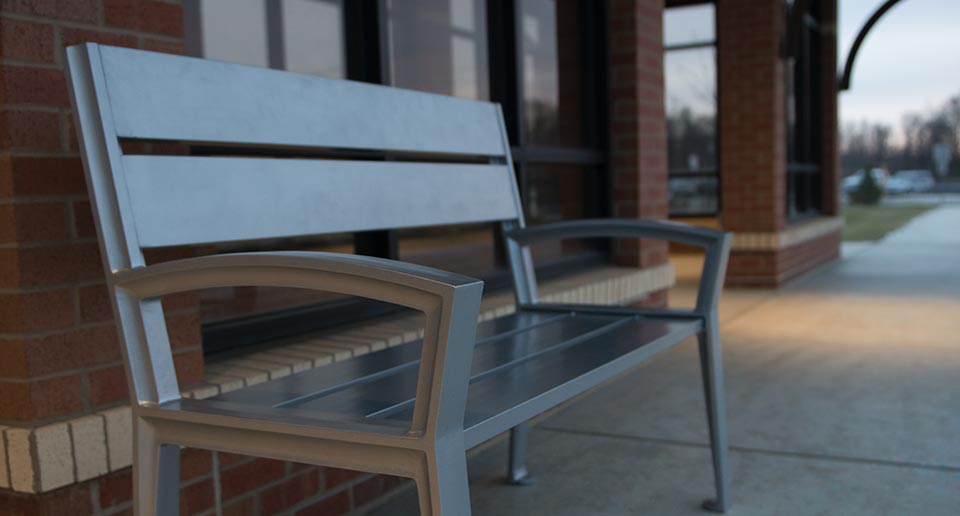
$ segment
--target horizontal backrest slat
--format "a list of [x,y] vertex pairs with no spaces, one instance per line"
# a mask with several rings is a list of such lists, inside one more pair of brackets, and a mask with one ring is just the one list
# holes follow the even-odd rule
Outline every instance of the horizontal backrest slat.
[[316,147],[491,156],[504,156],[507,151],[501,134],[499,108],[494,104],[355,82],[164,54],[101,46],[99,48],[117,136],[127,138],[303,147]]
[[152,156],[128,155],[123,157],[123,167],[140,246],[144,248],[408,227],[517,219],[519,215],[512,188],[512,170],[504,165],[218,157]]

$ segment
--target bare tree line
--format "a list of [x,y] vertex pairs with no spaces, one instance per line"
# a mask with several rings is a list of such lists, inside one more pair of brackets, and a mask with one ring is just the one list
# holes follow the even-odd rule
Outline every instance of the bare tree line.
[[865,121],[852,122],[844,124],[841,133],[841,156],[843,171],[847,174],[866,167],[882,167],[892,171],[911,169],[935,170],[934,147],[939,144],[949,149],[951,158],[947,176],[960,177],[960,93],[928,113],[907,113],[901,119],[902,142],[896,142],[892,139],[893,129],[890,125]]

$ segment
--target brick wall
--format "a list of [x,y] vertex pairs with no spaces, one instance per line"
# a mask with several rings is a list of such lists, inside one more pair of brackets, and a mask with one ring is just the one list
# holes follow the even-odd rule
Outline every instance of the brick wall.
[[[823,82],[822,109],[823,122],[822,139],[822,206],[824,215],[837,215],[841,214],[840,197],[840,183],[841,175],[839,144],[839,114],[838,81],[835,73],[823,73],[822,78]],[[829,72],[839,69],[838,58],[838,0],[821,0],[821,32],[823,36],[821,50],[821,61],[823,69]]]
[[[665,219],[668,214],[667,169],[667,138],[664,94],[662,14],[665,0],[609,0],[609,20],[611,131],[611,171],[613,178],[613,216],[631,219]],[[648,267],[666,263],[667,245],[664,241],[625,239],[617,239],[614,243],[614,260],[619,265],[629,267]],[[659,292],[651,295],[640,304],[644,306],[665,306],[667,292]]]
[[786,248],[772,251],[740,251],[731,254],[726,282],[727,286],[773,288],[823,264],[839,257],[842,234],[837,231]]
[[[224,516],[289,514],[302,515],[339,515],[376,504],[377,500],[391,491],[407,486],[409,481],[398,477],[372,475],[334,468],[326,468],[201,450],[187,449],[181,455],[181,476],[180,513],[184,516],[216,513],[218,506]],[[0,492],[0,516],[43,515],[47,516],[114,515],[123,516],[132,515],[132,480],[130,470],[126,469],[89,482],[81,483],[40,495],[26,495]]]
[[[15,425],[35,425],[97,410],[127,400],[119,347],[102,275],[102,269],[73,128],[63,69],[62,47],[86,41],[174,52],[182,52],[181,8],[177,2],[96,0],[3,2],[0,8],[0,101],[0,215],[0,365],[0,420]],[[167,320],[175,343],[177,365],[185,385],[200,379],[203,370],[195,302],[188,295],[167,302],[172,314]]]
[[[614,217],[666,219],[668,212],[666,126],[664,95],[662,27],[663,0],[611,0],[609,10],[610,25],[609,34],[610,41],[612,144],[612,169],[614,188]],[[615,257],[618,266],[645,267],[663,263],[666,258],[666,244],[658,241],[639,241],[623,239],[616,242]]]
[[[722,202],[721,221],[723,229],[740,233],[782,235],[791,225],[786,216],[786,171],[787,159],[786,80],[782,52],[787,26],[783,0],[726,0],[717,4],[718,49],[720,178]],[[727,285],[775,286],[838,255],[839,238],[818,238],[808,244],[761,251],[733,249],[727,279]],[[823,153],[823,215],[830,216],[839,214],[839,169],[836,86],[836,0],[823,0],[823,16],[823,129],[821,133]]]
[[[63,47],[88,41],[182,54],[182,19],[180,2],[147,0],[39,0],[0,2],[0,393],[0,424],[27,429],[124,404],[128,398],[119,345],[108,298],[70,110],[64,73]],[[164,300],[177,368],[184,387],[202,379],[203,360],[195,295],[179,295]],[[97,491],[98,482],[84,482],[40,496],[22,495],[0,489],[0,514],[89,514],[97,507],[89,493]],[[183,255],[183,251],[153,255],[155,261]],[[36,470],[38,456],[31,459]]]
[[720,119],[719,128],[720,165],[722,206],[721,216],[723,228],[732,231],[777,231],[783,228],[785,221],[786,120],[785,109],[784,69],[780,55],[781,39],[785,24],[783,0],[726,0],[719,4],[717,13],[719,104]]

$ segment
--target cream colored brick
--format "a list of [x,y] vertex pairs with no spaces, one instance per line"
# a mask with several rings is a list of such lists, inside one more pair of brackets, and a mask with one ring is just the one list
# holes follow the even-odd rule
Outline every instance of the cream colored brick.
[[102,413],[105,422],[106,438],[110,471],[114,471],[131,465],[133,448],[132,429],[132,413],[129,405],[105,411]]
[[70,421],[70,426],[76,469],[77,481],[82,481],[108,473],[106,440],[104,418],[99,415],[94,415],[80,418]]
[[7,458],[10,471],[10,485],[13,490],[21,492],[36,493],[35,475],[31,453],[31,430],[19,428],[8,428],[5,433],[7,448]]
[[260,353],[264,358],[284,363],[291,367],[293,373],[297,373],[314,368],[314,362],[313,357],[304,352],[299,352],[295,350],[289,350],[284,346],[278,346],[276,349]]
[[[224,362],[212,363],[205,367],[205,372],[209,372],[206,379],[216,376],[232,378],[239,381],[245,386],[249,386],[265,382],[269,380],[269,375],[266,370],[256,369],[237,365],[234,360]],[[223,389],[222,383],[220,388]],[[220,383],[219,381],[214,383]]]
[[47,426],[36,428],[34,432],[40,490],[44,492],[73,483],[75,479],[74,470],[75,464],[69,430],[69,426],[65,421]]
[[0,488],[6,489],[10,489],[6,449],[6,443],[5,430],[8,428],[4,426],[0,426]]
[[325,339],[314,338],[304,342],[298,345],[301,347],[314,350],[319,353],[326,353],[332,356],[334,361],[340,361],[350,359],[353,355],[351,350],[340,347],[328,345]]
[[292,367],[288,365],[280,364],[276,362],[266,360],[261,357],[251,357],[247,358],[232,360],[231,365],[236,368],[250,370],[255,374],[262,373],[266,373],[269,380],[277,379],[288,376],[292,373]]
[[205,383],[191,389],[189,392],[190,396],[194,399],[203,399],[215,396],[220,393],[219,387],[215,385]]
[[243,379],[238,377],[221,375],[205,369],[205,376],[204,381],[209,384],[215,385],[221,394],[240,389],[244,387],[244,383]]

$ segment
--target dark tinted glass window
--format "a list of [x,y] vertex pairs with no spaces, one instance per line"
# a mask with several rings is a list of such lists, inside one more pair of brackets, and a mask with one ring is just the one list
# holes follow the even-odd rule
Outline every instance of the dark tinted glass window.
[[487,50],[486,3],[480,0],[388,0],[386,13],[389,56],[389,83],[396,86],[474,99],[489,99],[489,86]]
[[713,3],[666,9],[664,17],[664,38],[666,52],[664,58],[665,80],[665,99],[668,128],[668,160],[671,215],[712,215],[719,211],[717,139],[717,87],[715,33],[715,8]]

